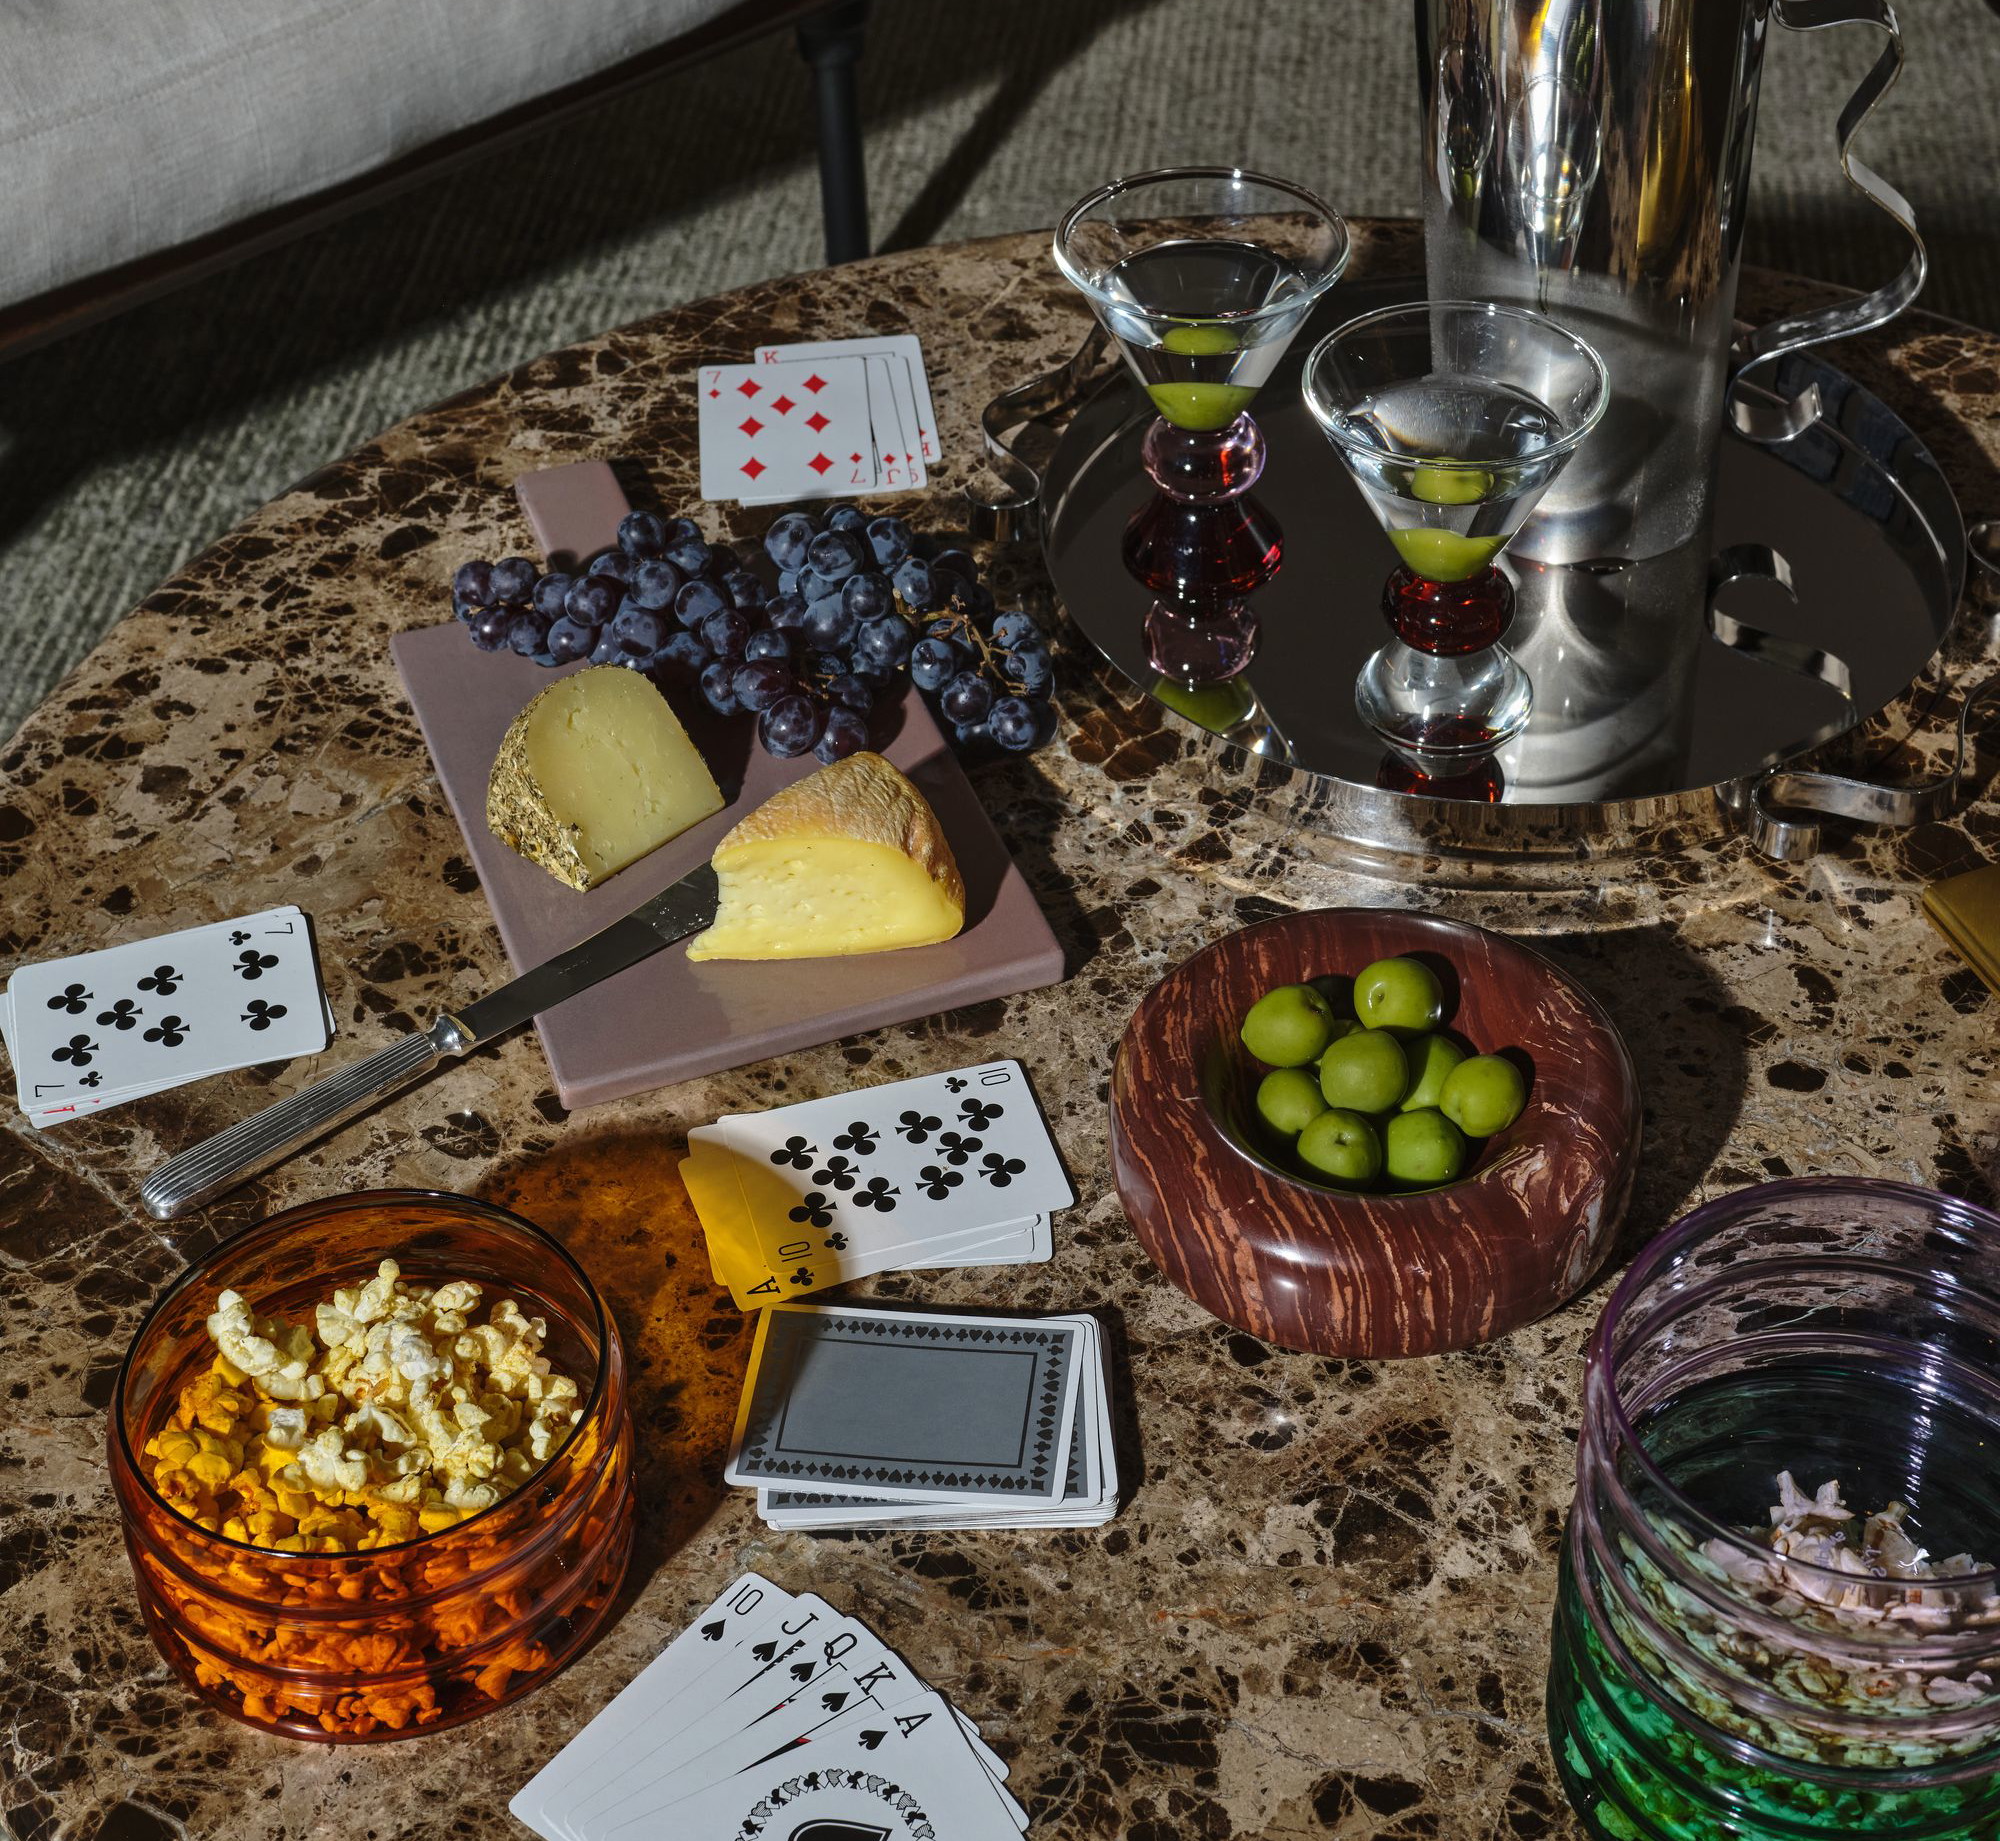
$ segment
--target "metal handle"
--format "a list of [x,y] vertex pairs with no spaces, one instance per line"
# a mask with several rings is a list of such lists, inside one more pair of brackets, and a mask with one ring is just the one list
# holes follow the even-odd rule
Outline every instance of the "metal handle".
[[248,1179],[359,1114],[433,1068],[446,1052],[462,1052],[462,1037],[449,1016],[431,1030],[402,1037],[366,1059],[341,1070],[239,1122],[162,1164],[144,1183],[140,1196],[155,1219],[170,1220]]
[[1875,171],[1853,156],[1852,144],[1865,120],[1898,78],[1905,58],[1899,26],[1889,0],[1776,0],[1775,15],[1789,30],[1808,31],[1843,24],[1868,24],[1883,32],[1888,42],[1839,115],[1836,132],[1841,170],[1849,185],[1892,218],[1909,235],[1913,251],[1899,274],[1874,291],[1810,312],[1785,317],[1750,334],[1739,343],[1729,398],[1730,419],[1744,436],[1766,444],[1791,438],[1815,421],[1820,410],[1815,387],[1788,404],[1754,388],[1740,391],[1749,373],[1796,349],[1878,328],[1900,314],[1920,293],[1927,271],[1927,255],[1909,202]]
[[1786,556],[1767,545],[1746,542],[1726,547],[1710,559],[1706,621],[1712,638],[1747,657],[1824,683],[1849,702],[1853,701],[1853,672],[1845,659],[1807,641],[1781,636],[1729,614],[1717,605],[1717,597],[1737,580],[1754,579],[1772,581],[1796,602],[1791,569]]
[[1081,346],[1063,365],[1009,389],[990,401],[981,413],[982,436],[989,466],[1008,489],[1003,497],[982,497],[968,485],[965,490],[973,537],[1004,543],[1027,533],[1040,504],[1042,481],[1038,470],[1009,444],[1005,437],[1027,424],[1072,408],[1119,365],[1104,327],[1095,324]]
[[1778,861],[1797,862],[1816,854],[1821,841],[1817,818],[1795,816],[1805,813],[1905,828],[1949,815],[1956,808],[1972,752],[1970,729],[1974,712],[1990,697],[2000,694],[2000,676],[1983,680],[1965,693],[1958,715],[1952,755],[1946,772],[1912,786],[1892,787],[1849,776],[1781,767],[1764,772],[1749,788],[1744,815],[1753,843],[1762,853]]

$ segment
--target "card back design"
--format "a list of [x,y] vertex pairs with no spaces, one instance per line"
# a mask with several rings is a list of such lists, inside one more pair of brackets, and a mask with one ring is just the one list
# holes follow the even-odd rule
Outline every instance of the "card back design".
[[886,1495],[993,1501],[1061,1499],[1077,1383],[1077,1327],[1059,1322],[836,1312],[794,1305],[765,1312],[728,1480]]

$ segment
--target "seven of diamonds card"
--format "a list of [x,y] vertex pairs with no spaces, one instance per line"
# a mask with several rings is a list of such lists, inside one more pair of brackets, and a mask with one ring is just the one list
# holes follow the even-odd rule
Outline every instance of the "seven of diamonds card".
[[882,477],[870,415],[866,365],[860,356],[802,362],[703,366],[697,375],[702,494],[710,500],[766,501],[831,497],[876,489]]

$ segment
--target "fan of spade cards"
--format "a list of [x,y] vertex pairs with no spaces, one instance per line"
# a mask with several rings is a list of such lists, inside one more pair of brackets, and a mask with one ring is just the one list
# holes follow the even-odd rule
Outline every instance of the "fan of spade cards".
[[733,1583],[512,1800],[512,1812],[547,1841],[633,1841],[666,1833],[739,1841],[1015,1841],[1026,1829],[1026,1815],[1004,1786],[1008,1767],[982,1742],[977,1729],[865,1626],[810,1594],[794,1596],[751,1573]]

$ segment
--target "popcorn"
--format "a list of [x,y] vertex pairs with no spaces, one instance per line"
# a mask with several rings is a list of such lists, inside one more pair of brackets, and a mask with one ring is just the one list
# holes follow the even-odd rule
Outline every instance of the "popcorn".
[[256,1318],[239,1294],[225,1289],[218,1297],[216,1311],[205,1320],[208,1333],[231,1366],[256,1382],[269,1398],[294,1400],[316,1398],[324,1389],[324,1382],[308,1372],[315,1352],[311,1335],[301,1326],[288,1325],[276,1319]]
[[239,1293],[223,1291],[206,1323],[217,1359],[183,1389],[170,1422],[145,1446],[155,1489],[187,1519],[240,1541],[280,1551],[358,1551],[441,1530],[496,1503],[536,1472],[557,1451],[577,1417],[578,1387],[543,1355],[546,1325],[503,1297],[476,1323],[480,1286],[458,1279],[432,1289],[403,1283],[397,1262],[385,1258],[372,1278],[314,1306],[311,1329],[256,1315]]
[[[1722,1732],[1780,1755],[1850,1769],[1902,1769],[1928,1765],[1991,1745],[1991,1724],[1951,1734],[1920,1727],[1857,1734],[1853,1714],[1916,1716],[2000,1701],[2000,1685],[1983,1670],[1886,1646],[1873,1661],[1857,1638],[1874,1628],[1904,1626],[1925,1634],[2000,1624],[2000,1595],[1952,1582],[1985,1571],[1968,1553],[1933,1560],[1904,1528],[1908,1507],[1897,1501],[1864,1519],[1845,1505],[1837,1479],[1809,1493],[1781,1471],[1767,1529],[1746,1528],[1753,1541],[1715,1537],[1700,1541],[1676,1520],[1649,1512],[1646,1520],[1681,1568],[1733,1587],[1721,1604],[1675,1580],[1629,1535],[1618,1536],[1627,1578],[1644,1602],[1644,1615],[1694,1653],[1706,1668],[1753,1683],[1796,1709],[1780,1719],[1754,1712],[1656,1643],[1630,1611],[1613,1600],[1610,1619],[1633,1655],[1676,1698]],[[1783,1621],[1788,1637],[1773,1634],[1771,1619]]]

